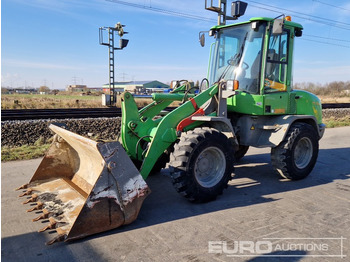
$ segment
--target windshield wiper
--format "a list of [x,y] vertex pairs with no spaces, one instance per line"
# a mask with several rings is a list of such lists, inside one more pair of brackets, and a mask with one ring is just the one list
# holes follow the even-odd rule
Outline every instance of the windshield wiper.
[[223,79],[224,79],[226,75],[229,70],[230,67],[232,67],[232,65],[228,64],[223,72],[219,78],[218,81],[219,82]]
[[236,65],[240,65],[239,64],[243,56],[243,53],[246,42],[246,40],[248,36],[248,31],[245,36],[242,44],[241,47],[240,51],[237,55],[237,61]]
[[[236,62],[234,66],[237,66],[240,62],[242,58],[244,49],[246,42],[246,40],[248,36],[248,31],[245,35],[244,39],[241,46],[239,53],[236,54],[235,57]],[[224,78],[229,70],[228,69],[234,65],[228,64],[227,66],[221,75],[218,80],[218,82],[223,79],[224,79]]]

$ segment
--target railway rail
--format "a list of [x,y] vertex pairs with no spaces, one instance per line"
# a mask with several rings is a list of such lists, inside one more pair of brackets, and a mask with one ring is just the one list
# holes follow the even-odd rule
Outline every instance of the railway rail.
[[88,118],[111,117],[121,117],[121,108],[112,107],[110,108],[77,108],[55,109],[21,109],[1,110],[1,121],[13,120],[50,119],[80,118]]
[[[110,107],[108,108],[78,108],[56,109],[21,109],[1,110],[1,121],[16,120],[54,119],[77,118],[89,118],[112,117],[121,117],[121,109],[114,107]],[[322,105],[322,109],[341,108],[350,108],[350,103],[327,103]],[[171,110],[175,108],[167,108],[167,110]]]

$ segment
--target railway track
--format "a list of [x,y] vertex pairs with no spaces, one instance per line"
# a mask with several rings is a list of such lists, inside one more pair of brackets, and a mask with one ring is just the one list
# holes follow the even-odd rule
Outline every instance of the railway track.
[[324,109],[328,109],[343,108],[350,108],[350,103],[324,103],[326,104],[322,104],[322,108]]
[[1,121],[14,120],[19,120],[42,119],[54,119],[77,118],[88,118],[111,117],[121,117],[121,108],[112,107],[110,108],[76,108],[68,109],[70,108],[64,109],[23,109],[5,110],[1,110]]
[[[1,121],[15,120],[48,119],[54,119],[77,118],[88,118],[111,117],[121,117],[121,108],[112,107],[110,108],[84,108],[62,109],[21,109],[1,110]],[[328,103],[322,105],[322,109],[341,108],[350,108],[350,103]],[[167,108],[167,110],[171,110],[174,108]]]

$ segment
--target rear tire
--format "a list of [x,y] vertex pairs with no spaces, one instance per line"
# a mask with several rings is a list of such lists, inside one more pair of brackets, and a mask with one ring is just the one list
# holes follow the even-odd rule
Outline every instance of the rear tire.
[[213,200],[227,188],[228,181],[232,178],[232,174],[234,170],[234,148],[230,141],[226,136],[215,129],[205,127],[203,128],[197,128],[192,131],[182,134],[180,140],[174,145],[174,151],[171,155],[169,164],[170,170],[173,180],[173,184],[178,193],[179,193],[190,201],[195,202],[207,202]]
[[271,149],[271,161],[274,168],[282,177],[293,180],[299,180],[308,176],[314,167],[318,156],[319,145],[318,142],[318,135],[315,129],[311,125],[299,122],[301,123],[296,123],[291,126],[284,140],[276,147]]

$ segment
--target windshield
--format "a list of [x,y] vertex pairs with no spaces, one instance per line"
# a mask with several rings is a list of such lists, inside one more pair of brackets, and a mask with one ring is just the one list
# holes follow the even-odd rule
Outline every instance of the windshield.
[[212,59],[209,78],[211,84],[220,81],[221,79],[228,80],[239,80],[239,89],[251,93],[259,93],[259,86],[261,62],[261,53],[263,41],[263,37],[265,32],[265,25],[260,25],[256,30],[252,29],[251,23],[230,28],[223,29],[218,32],[214,53]]

